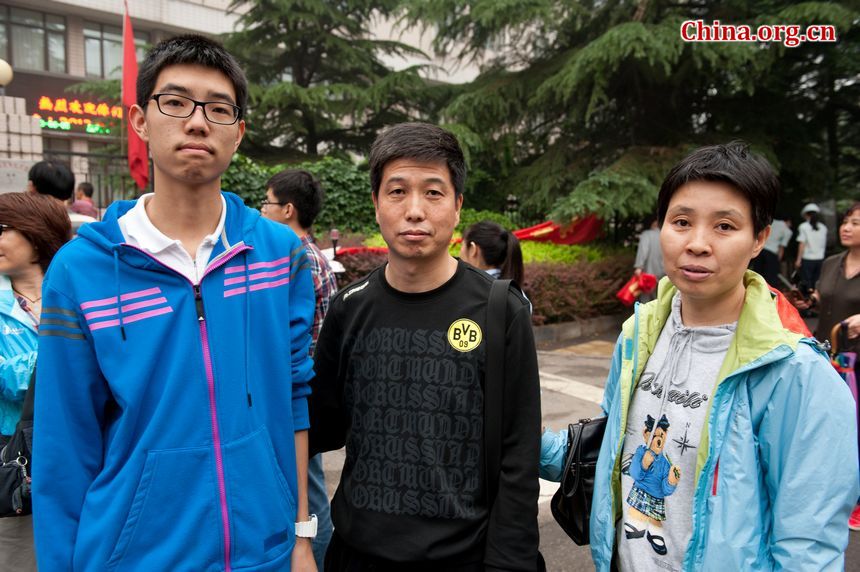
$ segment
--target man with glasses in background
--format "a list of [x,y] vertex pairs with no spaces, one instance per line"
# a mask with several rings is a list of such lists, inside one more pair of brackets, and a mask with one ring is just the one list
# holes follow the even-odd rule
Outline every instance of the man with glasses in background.
[[[331,301],[337,290],[337,284],[334,272],[328,260],[316,245],[312,233],[312,227],[323,206],[324,191],[319,181],[308,171],[297,169],[287,169],[274,174],[266,184],[266,195],[260,205],[262,216],[290,227],[302,241],[310,264],[316,298],[310,355],[314,352],[316,342]],[[310,459],[308,469],[308,490],[309,510],[318,516],[318,534],[313,540],[314,557],[318,568],[322,569],[332,532],[329,500],[325,482],[322,454],[317,454]]]
[[200,36],[183,36],[163,41],[148,54],[137,77],[137,103],[129,111],[129,124],[149,145],[154,167],[154,193],[111,205],[102,221],[82,228],[79,239],[59,253],[45,280],[34,434],[34,520],[39,568],[47,570],[241,570],[246,571],[315,570],[309,537],[315,534],[315,520],[308,515],[306,487],[309,380],[313,374],[308,352],[314,308],[312,277],[301,241],[287,227],[265,220],[238,197],[220,190],[221,177],[243,137],[247,82],[235,59],[214,41]]

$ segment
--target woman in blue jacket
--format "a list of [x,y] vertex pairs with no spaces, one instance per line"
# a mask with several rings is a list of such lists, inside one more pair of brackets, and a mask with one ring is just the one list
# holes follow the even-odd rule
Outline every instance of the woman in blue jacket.
[[[69,238],[71,227],[68,215],[59,202],[47,196],[27,193],[0,194],[0,446],[4,445],[13,433],[21,414],[23,400],[35,365],[37,350],[37,335],[42,299],[41,289],[45,270],[56,252]],[[0,518],[0,570],[36,570],[33,546],[32,517]]]
[[[602,405],[607,422],[596,471],[590,519],[590,546],[597,571],[704,570],[843,570],[848,537],[847,520],[858,494],[856,428],[851,395],[814,340],[784,328],[774,297],[762,277],[746,268],[767,241],[780,183],[769,164],[739,143],[701,148],[687,157],[670,172],[660,189],[658,208],[666,276],[659,285],[657,301],[636,305],[635,314],[624,325],[616,347]],[[566,433],[543,434],[541,475],[559,480],[566,447]],[[647,473],[664,473],[666,485],[659,497],[639,493],[636,482],[655,482]],[[650,430],[648,419],[659,419],[662,430]]]

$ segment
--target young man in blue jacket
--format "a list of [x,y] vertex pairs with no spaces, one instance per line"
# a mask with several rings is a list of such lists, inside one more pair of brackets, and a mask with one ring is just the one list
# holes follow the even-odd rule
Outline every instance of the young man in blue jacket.
[[138,75],[137,102],[129,111],[129,125],[149,144],[154,166],[154,193],[112,205],[102,222],[83,227],[80,236],[57,254],[45,280],[36,399],[33,484],[35,535],[40,570],[168,570],[231,571],[315,570],[309,538],[313,531],[307,514],[306,483],[309,378],[313,376],[308,351],[314,306],[312,281],[302,243],[289,228],[264,220],[236,196],[220,190],[220,180],[243,136],[247,83],[236,61],[217,43],[199,36],[182,36],[162,42],[149,53]]
[[[657,300],[635,307],[635,314],[623,325],[607,380],[602,408],[608,419],[596,470],[590,525],[591,551],[597,571],[632,572],[658,570],[709,571],[843,570],[848,537],[847,519],[859,494],[854,400],[817,342],[787,328],[774,296],[761,276],[745,269],[766,243],[779,193],[779,180],[768,162],[739,143],[699,148],[674,167],[663,183],[658,198],[660,240],[667,277],[660,281]],[[566,433],[544,433],[541,470],[544,477],[559,480],[566,447]],[[646,422],[644,449],[640,438],[643,418]],[[643,495],[641,482],[652,484]],[[649,419],[659,421],[651,433]]]

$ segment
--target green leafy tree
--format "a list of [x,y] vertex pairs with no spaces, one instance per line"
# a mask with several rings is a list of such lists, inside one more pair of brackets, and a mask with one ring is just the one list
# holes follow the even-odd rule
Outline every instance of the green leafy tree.
[[399,42],[373,39],[369,30],[372,19],[390,16],[400,0],[236,0],[231,7],[247,10],[239,17],[237,31],[226,37],[227,46],[241,61],[251,83],[246,152],[254,156],[279,160],[313,159],[322,152],[344,154],[349,151],[366,153],[378,130],[385,125],[400,122],[416,116],[426,85],[415,66],[395,72],[383,63],[381,56],[423,55],[419,50]]
[[[406,0],[406,21],[436,28],[436,52],[481,64],[482,72],[474,82],[459,89],[437,116],[475,139],[472,170],[481,174],[476,195],[487,198],[498,209],[507,194],[517,194],[528,214],[549,214],[560,222],[591,211],[610,221],[652,212],[660,182],[671,165],[695,146],[741,138],[772,159],[793,202],[808,196],[822,198],[858,191],[860,72],[860,16],[845,2],[797,2],[773,0],[705,0],[681,3],[668,0],[506,0]],[[838,43],[805,43],[792,48],[776,43],[686,43],[680,37],[681,22],[700,19],[728,24],[831,24],[838,30]]]
[[319,161],[300,164],[296,167],[305,169],[312,173],[320,180],[325,192],[325,198],[322,210],[316,220],[315,225],[322,234],[332,228],[354,232],[369,233],[377,230],[368,172],[358,167],[350,161],[333,157],[326,157]]

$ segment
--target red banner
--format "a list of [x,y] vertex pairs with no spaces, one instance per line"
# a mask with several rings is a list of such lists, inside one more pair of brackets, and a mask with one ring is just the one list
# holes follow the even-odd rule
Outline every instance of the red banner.
[[514,231],[514,235],[519,239],[570,245],[589,242],[599,237],[602,231],[602,220],[592,213],[584,217],[578,217],[569,224],[562,226],[550,221],[531,227]]
[[[125,11],[123,35],[122,101],[124,107],[129,108],[136,103],[136,85],[138,70],[133,30],[127,4],[125,2]],[[147,145],[129,125],[127,141],[127,154],[130,173],[140,189],[145,189],[148,184],[149,173]]]

